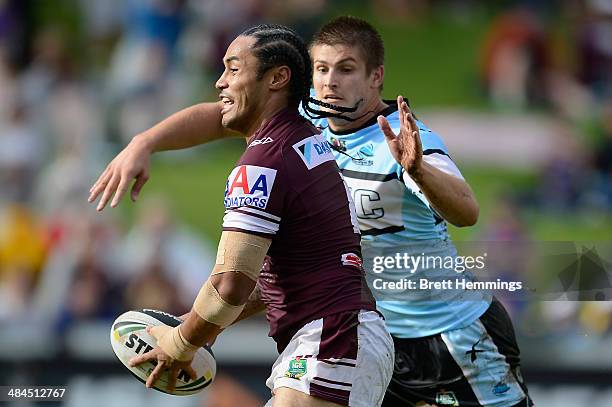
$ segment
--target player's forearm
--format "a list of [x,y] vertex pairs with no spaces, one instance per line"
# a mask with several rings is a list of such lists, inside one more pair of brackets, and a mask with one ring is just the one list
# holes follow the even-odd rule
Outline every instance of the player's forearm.
[[245,305],[253,292],[266,254],[271,244],[271,239],[241,232],[224,231],[220,239],[215,266],[209,278],[205,283],[195,299],[191,312],[187,318],[188,324],[184,323],[183,334],[188,343],[198,346],[212,342],[223,329],[231,324],[242,315]]
[[221,108],[219,103],[202,103],[187,108],[175,113],[149,129],[135,136],[133,142],[138,143],[152,153],[162,151],[188,148],[225,137],[239,136],[239,134],[226,129],[221,125]]
[[[261,298],[261,292],[258,286],[256,285],[244,306],[244,308],[241,313],[232,324],[232,325],[240,321],[262,312],[265,311],[266,307]],[[194,312],[190,311],[178,317],[180,319],[184,321]]]
[[[214,342],[215,338],[225,327],[229,322],[225,325],[218,322],[214,311],[210,311],[209,307],[216,309],[220,312],[225,312],[219,309],[219,302],[214,301],[213,297],[203,298],[202,294],[206,291],[203,289],[198,296],[191,312],[187,314],[187,317],[182,325],[182,333],[189,343],[199,346]],[[240,307],[247,303],[250,295],[254,288],[255,282],[240,272],[228,272],[226,273],[211,275],[210,282],[217,292],[221,302],[230,307]]]
[[184,321],[181,325],[181,332],[189,343],[198,346],[203,346],[206,344],[213,344],[219,334],[223,330],[221,327],[203,319],[195,312],[190,312]]
[[425,162],[423,162],[418,170],[411,173],[410,176],[420,188],[430,203],[436,210],[441,215],[450,223],[458,227],[474,225],[478,218],[479,210],[479,206],[473,192],[467,182],[452,175],[448,174]]

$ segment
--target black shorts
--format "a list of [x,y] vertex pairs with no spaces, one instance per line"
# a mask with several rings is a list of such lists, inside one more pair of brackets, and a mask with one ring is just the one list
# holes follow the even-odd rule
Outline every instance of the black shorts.
[[395,361],[394,372],[383,402],[382,407],[413,406],[429,404],[440,406],[494,406],[504,407],[533,405],[527,393],[527,389],[520,372],[520,363],[519,350],[511,320],[502,304],[495,298],[485,313],[477,320],[467,327],[445,332],[429,337],[404,339],[393,337],[395,348]]

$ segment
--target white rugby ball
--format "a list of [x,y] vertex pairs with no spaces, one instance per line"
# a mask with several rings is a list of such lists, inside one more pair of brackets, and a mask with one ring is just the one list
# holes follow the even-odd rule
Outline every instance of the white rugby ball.
[[[145,309],[138,311],[129,311],[121,315],[113,322],[110,334],[110,340],[114,353],[118,358],[137,379],[144,383],[155,366],[152,361],[133,367],[128,366],[128,362],[132,357],[146,353],[156,347],[156,340],[146,332],[146,327],[165,324],[173,327],[179,325],[182,321],[175,316],[161,311],[149,309]],[[216,361],[210,347],[204,346],[198,350],[191,364],[197,375],[197,379],[191,379],[185,370],[179,373],[174,391],[169,391],[167,387],[168,381],[168,371],[164,372],[154,385],[155,389],[168,394],[179,395],[191,395],[199,392],[211,384],[216,374]]]

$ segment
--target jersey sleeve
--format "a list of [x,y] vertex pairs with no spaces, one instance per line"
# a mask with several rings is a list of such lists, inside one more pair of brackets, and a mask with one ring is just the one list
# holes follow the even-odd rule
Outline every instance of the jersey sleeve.
[[423,150],[423,161],[448,174],[463,180],[464,178],[456,165],[450,156],[448,149],[440,137],[434,132],[429,129],[424,123],[417,121]]
[[242,164],[234,168],[227,179],[224,204],[226,209],[223,221],[223,230],[244,232],[268,237],[272,237],[278,232],[282,218],[285,189],[283,185],[284,175],[282,165],[282,160],[267,160],[254,165]]

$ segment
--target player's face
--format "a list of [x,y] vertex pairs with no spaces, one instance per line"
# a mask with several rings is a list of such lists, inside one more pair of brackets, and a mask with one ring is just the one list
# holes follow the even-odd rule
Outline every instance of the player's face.
[[224,72],[216,83],[216,88],[221,91],[219,96],[222,104],[222,122],[223,126],[246,134],[262,108],[265,101],[263,81],[257,80],[258,60],[251,50],[255,42],[255,37],[238,36],[229,46],[223,60],[225,68]]
[[382,82],[381,69],[368,73],[364,58],[359,48],[345,45],[322,45],[312,46],[311,57],[313,61],[313,82],[316,98],[325,102],[344,107],[353,107],[358,103],[358,111],[348,115],[354,117],[361,116],[371,105],[373,101],[379,101],[379,88]]

